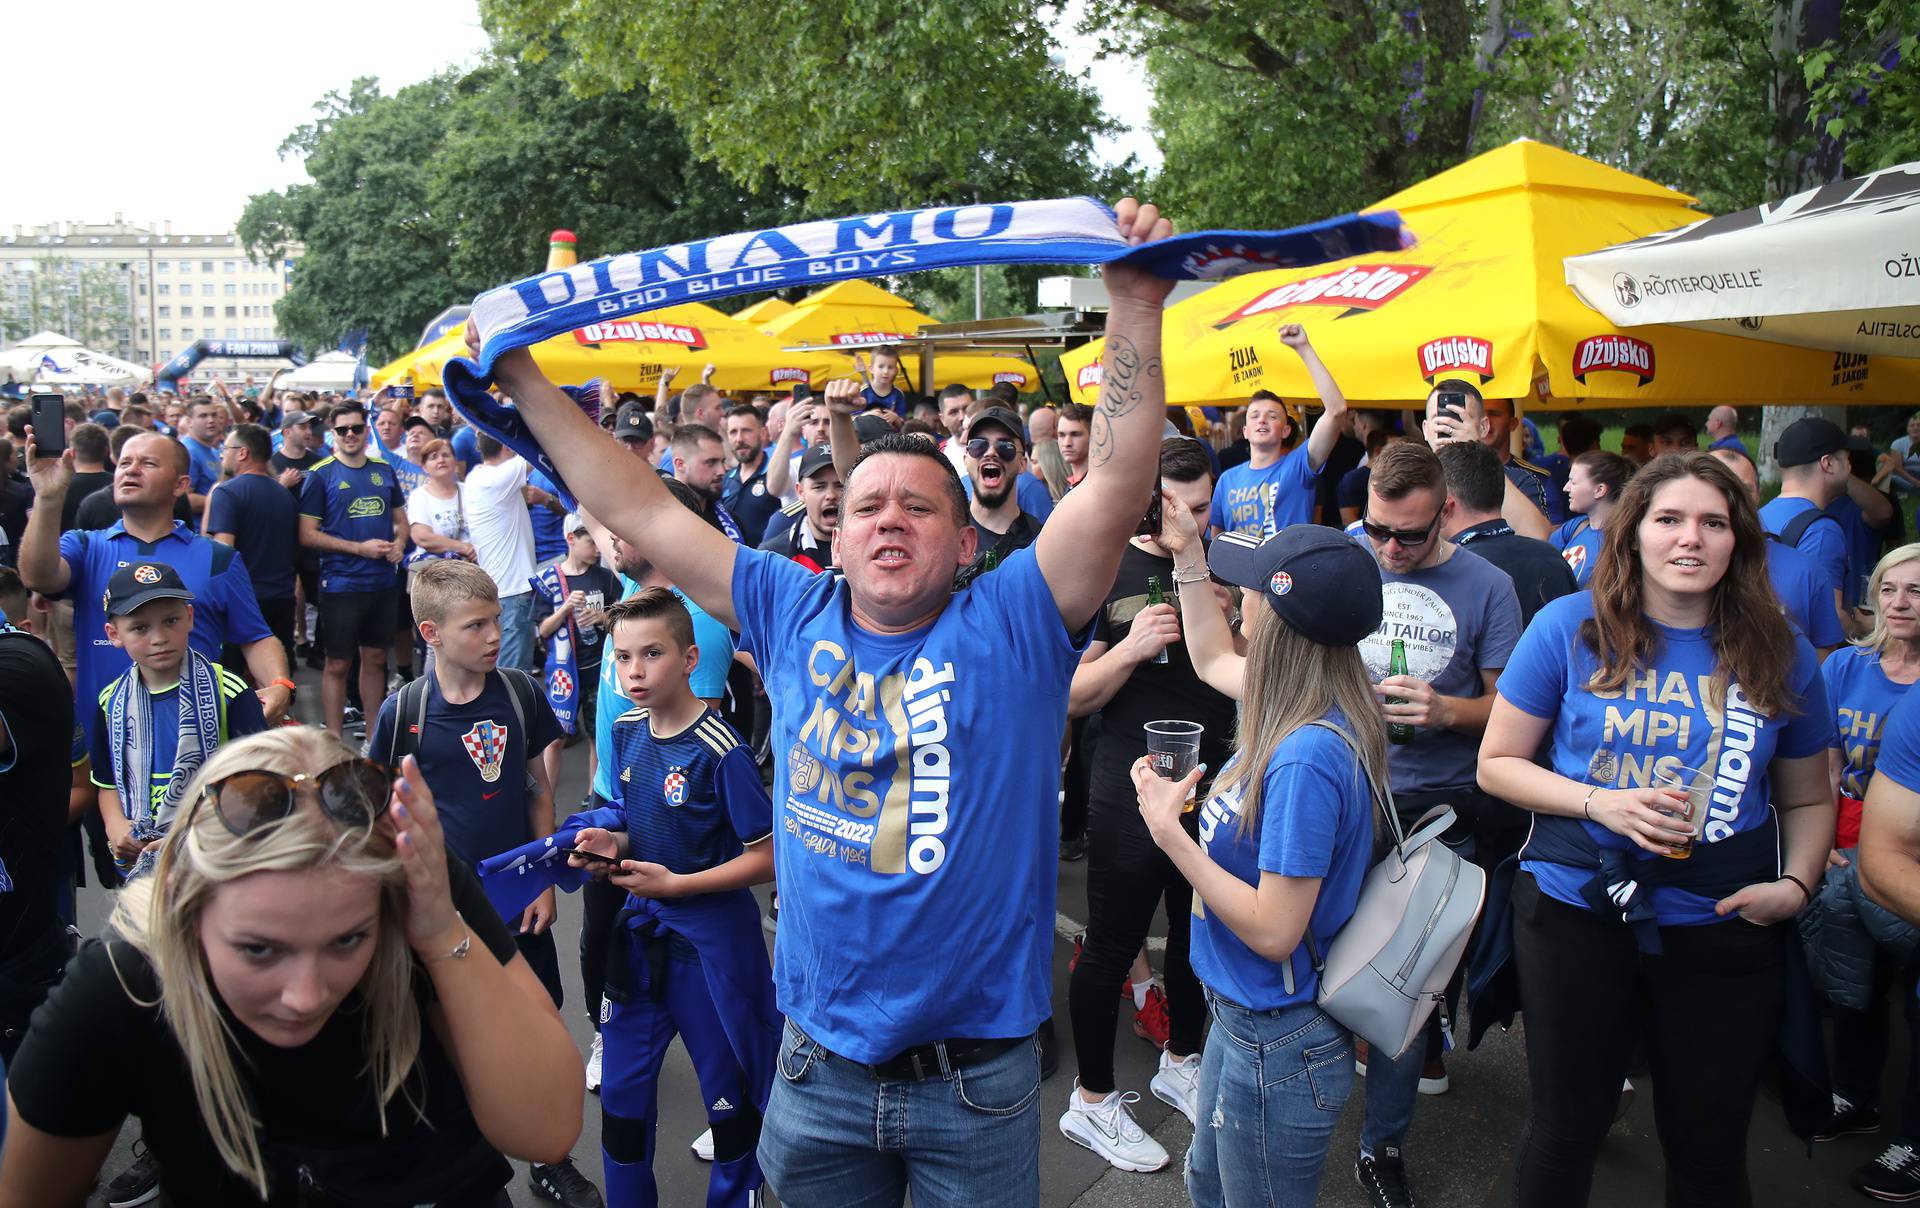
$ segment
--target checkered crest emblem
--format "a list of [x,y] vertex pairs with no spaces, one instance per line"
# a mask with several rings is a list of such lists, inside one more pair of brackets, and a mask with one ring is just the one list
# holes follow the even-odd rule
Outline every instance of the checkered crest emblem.
[[463,746],[478,769],[484,781],[492,783],[500,779],[508,739],[507,726],[489,720],[477,722],[462,738]]
[[574,691],[574,679],[564,668],[556,668],[549,677],[549,696],[552,701],[563,702],[569,699]]
[[663,782],[663,793],[669,805],[679,806],[684,804],[687,786],[686,777],[680,769],[674,769],[668,773]]

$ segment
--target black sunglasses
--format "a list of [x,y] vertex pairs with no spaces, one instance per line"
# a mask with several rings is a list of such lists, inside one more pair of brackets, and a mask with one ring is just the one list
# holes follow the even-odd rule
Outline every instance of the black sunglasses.
[[1020,445],[1010,438],[996,438],[992,440],[977,437],[967,440],[965,447],[967,455],[977,460],[986,456],[990,446],[995,454],[1003,461],[1012,461],[1019,455]]
[[1398,530],[1377,524],[1363,517],[1361,521],[1363,530],[1372,540],[1383,543],[1391,539],[1404,546],[1412,546],[1421,544],[1427,541],[1433,532],[1440,518],[1439,511],[1421,528],[1416,530]]
[[397,772],[385,765],[358,756],[334,765],[316,775],[289,775],[261,769],[234,773],[208,785],[202,799],[212,799],[217,817],[232,835],[241,837],[293,813],[297,787],[310,781],[317,791],[322,810],[330,817],[346,825],[371,828],[373,821],[383,812]]
[[337,426],[332,429],[334,433],[342,435],[349,434],[357,434],[364,433],[367,429],[367,425],[363,423],[356,425],[349,425]]

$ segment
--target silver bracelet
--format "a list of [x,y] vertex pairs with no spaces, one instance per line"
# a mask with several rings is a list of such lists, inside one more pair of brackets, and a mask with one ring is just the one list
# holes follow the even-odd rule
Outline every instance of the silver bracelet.
[[1190,575],[1182,575],[1177,565],[1173,577],[1176,586],[1197,583],[1206,582],[1210,576],[1208,571],[1204,568]]
[[465,933],[462,940],[447,952],[428,958],[428,963],[449,959],[464,959],[469,953],[472,947],[473,939],[471,931],[464,922],[463,916],[456,912],[456,918],[460,923]]

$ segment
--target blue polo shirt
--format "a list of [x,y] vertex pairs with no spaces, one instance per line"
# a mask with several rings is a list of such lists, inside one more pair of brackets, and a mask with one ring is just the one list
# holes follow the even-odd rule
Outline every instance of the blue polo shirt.
[[734,518],[744,534],[748,535],[750,544],[756,544],[762,539],[768,523],[781,506],[781,500],[767,490],[765,480],[771,457],[763,450],[760,469],[743,478],[739,464],[728,470],[722,485],[721,503]]
[[250,473],[238,475],[217,487],[207,503],[207,534],[233,533],[236,547],[246,561],[257,598],[264,600],[287,600],[295,595],[294,561],[299,548],[297,513],[293,495],[270,476]]
[[171,565],[194,596],[194,622],[189,644],[211,660],[219,661],[224,643],[244,645],[273,635],[260,613],[252,581],[242,555],[235,549],[196,534],[178,520],[159,540],[148,543],[126,533],[123,522],[118,521],[104,530],[71,530],[61,534],[60,553],[72,576],[65,597],[73,601],[77,651],[76,702],[84,702],[89,713],[103,688],[132,664],[125,652],[113,646],[104,633],[106,585],[114,571],[135,561],[152,559]]
[[[357,469],[330,457],[312,466],[301,486],[300,515],[318,519],[322,532],[350,542],[394,538],[393,512],[405,504],[396,475],[385,460],[371,456]],[[382,559],[323,550],[321,557],[320,589],[323,593],[384,590],[396,586],[396,565]]]

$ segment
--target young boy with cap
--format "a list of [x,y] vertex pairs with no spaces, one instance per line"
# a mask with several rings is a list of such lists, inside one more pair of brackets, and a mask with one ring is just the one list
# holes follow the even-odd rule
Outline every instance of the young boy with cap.
[[193,627],[193,595],[170,564],[138,560],[117,570],[109,580],[105,603],[107,638],[130,657],[132,665],[100,692],[88,731],[93,781],[99,790],[98,803],[115,860],[128,879],[151,869],[157,844],[172,824],[195,772],[224,742],[267,729],[260,702],[246,682],[189,646],[188,637]]

